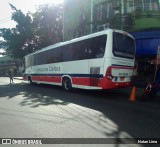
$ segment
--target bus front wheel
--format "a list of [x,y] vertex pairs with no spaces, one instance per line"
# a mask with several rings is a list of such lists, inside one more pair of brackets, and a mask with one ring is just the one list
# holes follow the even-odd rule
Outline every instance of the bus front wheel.
[[62,83],[64,90],[69,91],[73,90],[72,89],[72,87],[71,80],[69,78],[64,78]]

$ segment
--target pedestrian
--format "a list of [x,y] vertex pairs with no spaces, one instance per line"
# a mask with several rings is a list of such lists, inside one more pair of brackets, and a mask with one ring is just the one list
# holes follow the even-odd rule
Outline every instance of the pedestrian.
[[10,84],[13,83],[13,75],[11,71],[9,71]]
[[154,98],[157,94],[159,89],[160,89],[159,85],[160,81],[160,68],[158,64],[157,66],[157,70],[155,71],[156,73],[155,72],[156,76],[155,74],[155,79],[152,81],[148,83],[147,84],[145,88],[144,93],[145,96],[149,96],[150,98]]

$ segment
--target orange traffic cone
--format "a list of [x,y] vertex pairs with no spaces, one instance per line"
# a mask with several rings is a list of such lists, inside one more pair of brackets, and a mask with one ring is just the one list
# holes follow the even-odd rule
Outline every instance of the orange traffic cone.
[[135,99],[136,95],[136,87],[135,85],[132,89],[129,100],[133,102],[133,101],[137,100]]

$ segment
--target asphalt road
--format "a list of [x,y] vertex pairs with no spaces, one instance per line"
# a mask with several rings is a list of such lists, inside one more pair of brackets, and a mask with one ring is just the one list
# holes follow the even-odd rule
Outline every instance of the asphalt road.
[[[118,138],[158,138],[160,134],[160,101],[157,99],[150,101],[141,101],[131,102],[128,100],[130,92],[130,89],[102,91],[89,91],[76,89],[72,92],[66,92],[60,87],[45,85],[36,85],[32,86],[21,80],[17,80],[15,79],[13,84],[9,84],[9,79],[6,77],[0,77],[0,138],[115,138],[115,140]],[[130,145],[129,146],[146,146],[143,144]],[[125,146],[120,144],[112,146]]]

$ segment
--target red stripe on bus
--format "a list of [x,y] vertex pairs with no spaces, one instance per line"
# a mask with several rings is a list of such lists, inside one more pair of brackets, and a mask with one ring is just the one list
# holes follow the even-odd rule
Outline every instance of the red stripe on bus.
[[61,83],[61,77],[59,76],[53,76],[55,77],[51,76],[32,76],[32,80],[35,81],[49,82],[52,82]]

